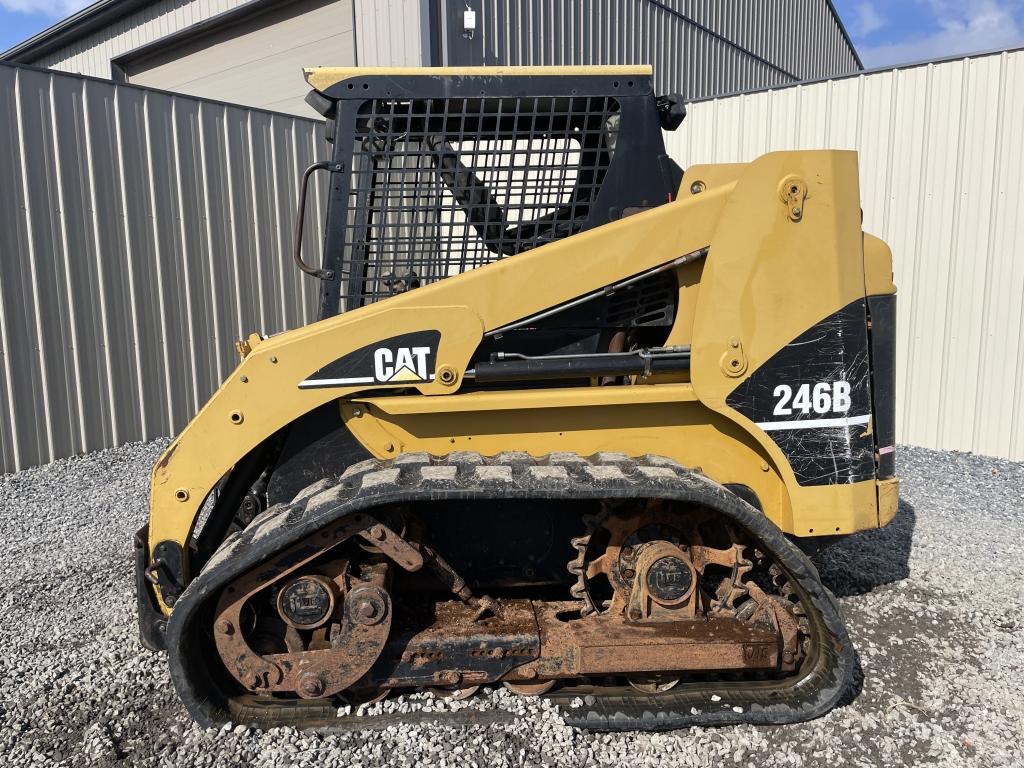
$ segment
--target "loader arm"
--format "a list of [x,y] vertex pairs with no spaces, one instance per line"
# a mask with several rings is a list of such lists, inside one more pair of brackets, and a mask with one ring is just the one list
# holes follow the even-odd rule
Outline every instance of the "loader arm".
[[182,548],[185,581],[189,580],[187,544],[205,499],[220,479],[250,451],[278,430],[319,406],[375,387],[363,383],[327,388],[300,388],[300,382],[349,352],[383,340],[382,336],[393,337],[426,329],[440,331],[435,370],[451,368],[458,374],[450,385],[438,379],[413,385],[422,395],[450,395],[459,390],[469,359],[486,333],[700,249],[709,243],[733,185],[727,185],[698,196],[690,197],[485,267],[261,341],[164,452],[152,473],[148,540],[151,553],[161,542],[170,541]]

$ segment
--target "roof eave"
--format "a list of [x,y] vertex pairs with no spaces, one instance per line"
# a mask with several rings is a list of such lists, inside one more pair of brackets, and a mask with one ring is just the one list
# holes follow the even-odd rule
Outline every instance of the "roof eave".
[[26,40],[1,53],[0,60],[18,63],[33,63],[55,50],[68,45],[97,29],[143,6],[150,4],[155,0],[97,0],[97,1]]

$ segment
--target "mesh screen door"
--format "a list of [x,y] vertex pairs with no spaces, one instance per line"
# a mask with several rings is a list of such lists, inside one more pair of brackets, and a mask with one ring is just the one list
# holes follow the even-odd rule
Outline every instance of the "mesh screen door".
[[347,309],[453,275],[567,236],[583,229],[615,150],[619,119],[616,99],[606,96],[523,97],[494,98],[368,99],[358,108],[344,237],[349,253],[340,270]]

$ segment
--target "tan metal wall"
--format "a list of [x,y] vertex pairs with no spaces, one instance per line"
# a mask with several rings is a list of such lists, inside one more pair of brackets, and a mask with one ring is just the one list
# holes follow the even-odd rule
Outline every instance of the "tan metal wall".
[[[434,0],[354,0],[357,48],[357,60],[360,66],[425,66],[430,64],[430,30],[428,4]],[[325,60],[319,63],[331,63]]]
[[30,63],[35,66],[103,78],[111,78],[111,60],[212,17],[246,4],[250,0],[158,0],[66,46]]
[[801,148],[845,148],[859,151],[864,229],[883,237],[894,250],[895,276],[899,288],[898,367],[898,439],[904,443],[1024,459],[1024,175],[1024,52],[1020,50],[864,74],[849,78],[694,103],[681,129],[666,135],[670,153],[683,164],[748,161],[768,151]]
[[211,99],[215,99],[320,119],[317,113],[303,101],[308,89],[301,76],[302,68],[313,63],[330,62],[339,66],[351,66],[356,63],[353,0],[302,0],[287,4],[182,45],[163,48],[147,58],[125,62],[126,77],[130,83]]
[[[238,363],[232,342],[254,331],[269,334],[305,324],[316,318],[317,282],[301,275],[290,260],[297,185],[303,167],[326,156],[323,123],[54,72],[0,65],[0,472],[12,471],[84,452],[177,433]],[[326,196],[320,187],[311,191],[304,238],[308,260],[319,259]]]
[[[300,70],[310,65],[426,65],[430,59],[428,0],[294,0],[178,47],[162,49],[146,58],[128,62],[128,79],[134,83],[228,102],[317,118],[303,100],[308,90]],[[30,64],[34,66],[110,79],[113,60],[242,6],[251,0],[159,0]]]

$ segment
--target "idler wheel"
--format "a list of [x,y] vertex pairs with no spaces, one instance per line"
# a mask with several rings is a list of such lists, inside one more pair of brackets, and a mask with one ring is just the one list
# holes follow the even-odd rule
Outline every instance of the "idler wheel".
[[535,683],[525,683],[503,682],[504,687],[518,695],[530,697],[543,695],[552,689],[556,683],[556,679]]
[[335,587],[331,579],[318,575],[303,575],[288,581],[278,593],[277,602],[277,610],[282,620],[287,624],[297,629],[309,630],[317,628],[326,623],[333,613],[335,604]]
[[628,678],[629,685],[635,689],[650,694],[655,694],[667,692],[676,686],[680,681],[678,677],[660,676],[644,676],[636,675]]

